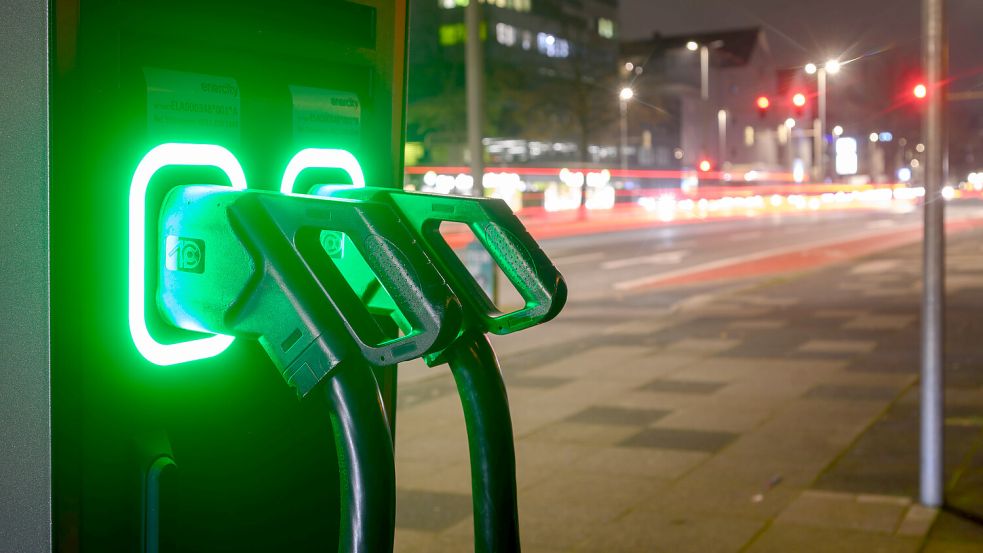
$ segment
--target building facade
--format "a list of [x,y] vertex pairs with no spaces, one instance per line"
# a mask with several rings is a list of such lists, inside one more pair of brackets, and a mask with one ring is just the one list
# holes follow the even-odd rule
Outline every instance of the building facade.
[[[599,163],[616,157],[618,73],[617,0],[482,0],[483,21],[481,31],[485,61],[485,141],[487,164],[555,164],[576,162]],[[460,165],[467,161],[466,142],[464,43],[466,36],[463,13],[468,0],[411,0],[408,115],[409,163]]]

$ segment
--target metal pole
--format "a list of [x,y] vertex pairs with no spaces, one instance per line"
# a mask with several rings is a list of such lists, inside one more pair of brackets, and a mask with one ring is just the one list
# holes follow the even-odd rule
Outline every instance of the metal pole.
[[622,174],[622,180],[626,179],[624,173],[627,169],[627,101],[623,99],[619,100],[620,116],[620,131],[621,153],[620,159]]
[[818,98],[818,120],[819,122],[814,139],[815,148],[816,178],[819,181],[824,181],[826,176],[826,165],[825,131],[827,126],[826,113],[827,85],[826,79],[827,73],[825,67],[820,67],[817,72]]
[[465,22],[467,31],[466,52],[467,131],[471,173],[474,181],[472,192],[475,196],[484,196],[483,177],[484,172],[482,135],[483,121],[483,56],[480,29],[482,16],[480,2],[473,0],[468,3],[465,13]]
[[709,111],[709,47],[701,44],[700,49],[701,92],[701,99],[699,112],[701,157],[708,155],[708,151],[707,143]]
[[701,80],[701,98],[705,101],[709,99],[709,47],[703,44],[700,48]]
[[920,499],[922,504],[936,508],[943,504],[943,434],[944,384],[943,380],[944,266],[944,204],[941,194],[946,175],[945,93],[943,87],[947,72],[946,68],[944,0],[923,0],[923,62],[928,94],[923,121],[923,129],[925,148],[925,174],[923,262],[922,343],[921,376]]
[[719,160],[719,166],[722,167],[726,161],[727,120],[728,112],[724,109],[720,109],[717,114],[718,132],[718,148],[719,152],[718,156]]

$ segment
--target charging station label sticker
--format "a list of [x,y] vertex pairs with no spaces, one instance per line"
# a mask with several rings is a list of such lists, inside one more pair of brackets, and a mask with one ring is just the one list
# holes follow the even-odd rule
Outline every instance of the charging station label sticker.
[[166,270],[203,274],[205,266],[205,244],[203,240],[167,235],[165,242],[165,249],[166,255],[165,264]]
[[334,144],[348,144],[359,141],[360,133],[361,104],[357,95],[349,92],[290,85],[293,104],[293,127],[295,140],[300,143],[324,143],[326,139]]
[[186,141],[224,143],[238,143],[240,134],[240,89],[235,78],[146,67],[144,73],[147,84],[147,103],[148,131],[158,142],[175,141]]

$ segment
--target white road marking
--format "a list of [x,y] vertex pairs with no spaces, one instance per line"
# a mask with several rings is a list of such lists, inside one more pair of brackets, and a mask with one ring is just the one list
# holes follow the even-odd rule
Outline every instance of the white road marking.
[[566,265],[600,260],[604,258],[605,254],[602,252],[593,252],[584,254],[555,258],[552,260],[555,265]]
[[628,258],[606,262],[600,265],[603,270],[611,270],[642,265],[671,265],[680,263],[685,256],[689,254],[688,250],[676,250],[661,252],[651,255]]
[[[886,235],[882,232],[839,237],[807,243],[769,249],[750,254],[721,259],[689,267],[665,272],[645,277],[615,283],[611,286],[616,290],[623,291],[634,289],[656,282],[686,275],[724,267],[731,265],[804,250],[834,245],[858,239],[868,238]],[[911,225],[910,228],[914,228],[920,225]]]

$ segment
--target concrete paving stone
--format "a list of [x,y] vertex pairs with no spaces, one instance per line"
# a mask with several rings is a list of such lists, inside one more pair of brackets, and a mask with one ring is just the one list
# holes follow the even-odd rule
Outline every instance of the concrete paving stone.
[[542,526],[556,526],[560,528],[546,530],[543,534],[554,534],[558,531],[570,531],[577,527],[594,526],[592,531],[579,536],[568,536],[555,543],[533,538],[531,544],[564,548],[572,546],[629,511],[645,500],[661,493],[668,485],[668,481],[650,476],[643,477],[596,471],[571,470],[565,467],[557,467],[553,476],[525,490],[518,498],[521,530],[528,538],[530,532],[543,531]]
[[851,354],[868,353],[876,347],[876,342],[868,340],[810,340],[798,348],[798,351],[810,353],[839,354]]
[[702,430],[741,433],[749,431],[757,427],[772,416],[779,406],[755,404],[748,405],[746,401],[735,402],[745,405],[731,406],[717,402],[715,396],[705,402],[686,408],[675,410],[669,415],[655,422],[652,427],[684,428]]
[[527,375],[540,377],[545,376],[568,378],[576,378],[586,376],[597,375],[602,372],[605,367],[618,365],[634,358],[646,356],[651,352],[650,348],[644,347],[620,347],[600,346],[578,353],[574,356],[540,366],[529,371]]
[[634,476],[651,477],[668,480],[676,479],[684,474],[710,457],[710,453],[675,450],[616,446],[596,448],[589,454],[573,463],[573,468],[586,471],[597,471]]
[[465,494],[471,494],[471,480],[470,461],[463,462],[459,461],[435,470],[434,463],[426,461],[400,458],[396,464],[396,481],[398,487],[424,491]]
[[850,319],[856,318],[862,316],[868,312],[866,310],[856,309],[818,309],[812,315],[817,318]]
[[729,353],[704,359],[673,375],[678,378],[727,382],[757,378],[773,379],[777,377],[793,375],[805,375],[812,376],[826,373],[843,368],[847,364],[841,361],[814,359],[793,359],[766,357],[732,357]]
[[551,389],[556,388],[572,381],[572,378],[566,378],[546,376],[537,376],[525,374],[520,374],[506,378],[506,388],[518,387],[522,388]]
[[436,540],[437,536],[436,532],[431,532],[397,527],[395,532],[394,547],[394,553],[419,553],[429,551],[429,546]]
[[800,304],[802,300],[799,298],[787,297],[747,295],[741,294],[739,298],[741,302],[753,305],[777,307],[788,307]]
[[606,400],[603,404],[631,408],[652,408],[673,410],[687,407],[696,404],[703,396],[699,396],[687,394],[678,394],[660,393],[635,390],[637,391],[628,391]]
[[668,415],[672,411],[653,409],[639,409],[605,406],[593,406],[568,417],[565,422],[614,425],[646,426]]
[[658,379],[648,383],[641,387],[642,390],[664,393],[675,393],[686,394],[707,395],[712,394],[728,384],[725,382],[719,382],[677,379]]
[[855,494],[805,491],[778,516],[775,522],[826,528],[834,528],[893,534],[907,511],[907,506],[888,503],[860,502]]
[[773,330],[787,327],[790,323],[786,320],[776,319],[742,319],[731,322],[729,327],[733,329],[748,330]]
[[678,513],[656,513],[641,511],[635,511],[590,535],[573,550],[579,553],[639,553],[732,553],[740,550],[764,525],[763,521],[736,517],[712,516],[704,514]]
[[458,494],[397,488],[396,499],[396,527],[433,532],[444,530],[465,519],[471,517],[472,500],[469,494]]
[[435,470],[459,462],[467,460],[469,456],[466,435],[463,428],[459,436],[428,436],[420,435],[405,439],[400,439],[400,433],[397,426],[397,438],[395,447],[397,462],[401,459],[419,460],[432,462]]
[[737,434],[726,432],[673,428],[647,428],[624,439],[618,445],[625,447],[634,447],[668,449],[714,453],[727,446],[736,438]]
[[719,353],[736,346],[740,343],[740,340],[721,338],[717,339],[711,338],[705,338],[701,339],[682,339],[667,345],[666,350],[672,352],[684,351],[693,352],[699,352],[704,354]]
[[843,529],[819,528],[781,522],[776,522],[758,537],[745,551],[749,553],[787,553],[791,552],[832,553],[857,552],[872,553],[914,553],[919,551],[920,540],[916,538],[894,536],[871,532]]
[[850,320],[845,323],[842,328],[846,330],[868,330],[872,331],[889,330],[899,330],[911,326],[917,319],[917,315],[886,315],[868,314]]
[[548,425],[525,437],[524,439],[550,442],[573,443],[597,446],[608,446],[622,442],[638,432],[638,428],[634,426],[564,422]]
[[900,390],[893,387],[875,386],[854,386],[835,384],[819,384],[807,390],[803,397],[811,399],[822,399],[872,401],[891,401],[900,394]]
[[938,509],[928,507],[918,504],[913,504],[909,508],[896,531],[896,535],[922,538],[928,534],[938,515]]

